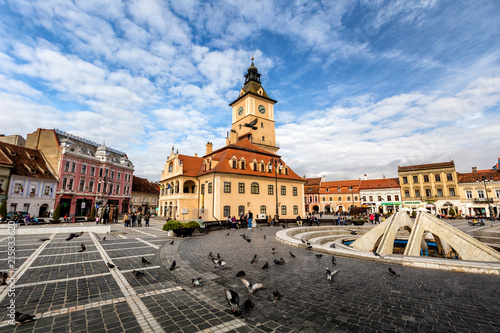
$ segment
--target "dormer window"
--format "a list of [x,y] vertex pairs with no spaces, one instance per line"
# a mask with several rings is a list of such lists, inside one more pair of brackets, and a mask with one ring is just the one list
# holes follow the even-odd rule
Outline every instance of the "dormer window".
[[241,163],[241,169],[244,170],[246,169],[246,164],[244,160],[242,160]]
[[232,160],[232,168],[235,169],[237,168],[237,160]]

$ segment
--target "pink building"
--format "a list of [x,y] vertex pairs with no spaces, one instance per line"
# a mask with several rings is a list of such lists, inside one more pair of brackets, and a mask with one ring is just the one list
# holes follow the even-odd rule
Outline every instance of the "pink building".
[[55,205],[61,204],[61,216],[68,215],[82,216],[89,215],[93,205],[97,208],[99,212],[104,211],[113,214],[128,211],[130,203],[132,181],[134,166],[125,153],[116,150],[56,129],[39,129],[35,132],[27,135],[26,146],[40,150],[44,155],[51,166],[57,173],[59,181],[57,189]]

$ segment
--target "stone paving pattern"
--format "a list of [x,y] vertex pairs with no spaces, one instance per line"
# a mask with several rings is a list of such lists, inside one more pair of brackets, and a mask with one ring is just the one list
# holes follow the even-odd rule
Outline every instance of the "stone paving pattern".
[[[410,332],[420,331],[459,332],[500,332],[500,303],[499,299],[500,279],[496,276],[421,269],[399,266],[392,268],[402,275],[396,279],[387,275],[387,265],[379,262],[337,257],[337,267],[332,265],[331,256],[325,255],[319,259],[310,250],[288,247],[274,240],[276,228],[265,227],[253,230],[218,231],[181,239],[176,237],[173,246],[161,228],[163,220],[151,220],[151,228],[125,228],[120,225],[113,225],[111,234],[100,234],[97,247],[90,233],[66,242],[67,234],[56,234],[32,262],[25,261],[44,243],[39,241],[41,236],[18,236],[16,240],[16,268],[25,263],[30,265],[16,283],[16,306],[19,311],[43,316],[34,322],[19,327],[6,324],[9,296],[0,301],[0,332],[142,332],[147,325],[131,307],[131,297],[124,295],[123,284],[137,295],[135,302],[141,313],[150,313],[159,326],[157,331],[174,332],[365,332],[387,331]],[[229,311],[224,296],[225,287],[239,292],[241,304],[249,297],[255,304],[255,309],[236,318]],[[243,269],[249,282],[263,282],[265,287],[250,296],[235,273]],[[126,281],[118,281],[99,252],[100,246],[118,268]],[[221,254],[228,264],[224,268],[216,269],[208,256],[209,252]],[[342,269],[330,286],[325,280],[326,267],[333,269]],[[202,277],[205,285],[201,287],[191,287],[193,277]],[[6,239],[0,241],[0,255],[6,257]],[[283,257],[286,263],[282,266],[275,266],[272,260]],[[276,289],[284,296],[279,300],[274,300],[272,289]],[[145,273],[144,277],[136,278],[130,272],[135,269]],[[174,259],[179,267],[171,273],[168,268]],[[0,257],[0,270],[5,271],[7,260]],[[252,240],[249,244],[240,236],[244,231]],[[146,268],[141,261],[143,256],[152,263]],[[87,250],[79,254],[80,243],[86,244]],[[257,265],[250,262],[255,253],[259,259]],[[261,268],[267,260],[270,266],[265,272]],[[292,251],[297,258],[291,259],[287,252]]]

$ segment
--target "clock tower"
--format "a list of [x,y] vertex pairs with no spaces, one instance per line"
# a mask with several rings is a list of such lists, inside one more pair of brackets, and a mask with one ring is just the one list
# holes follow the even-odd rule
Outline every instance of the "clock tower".
[[252,56],[252,63],[245,76],[245,83],[239,94],[238,98],[229,104],[232,108],[232,132],[236,132],[239,139],[246,138],[255,145],[272,153],[276,153],[279,147],[276,147],[274,113],[274,104],[278,102],[270,98],[266,93],[261,84],[260,79],[261,75],[253,63],[254,58]]

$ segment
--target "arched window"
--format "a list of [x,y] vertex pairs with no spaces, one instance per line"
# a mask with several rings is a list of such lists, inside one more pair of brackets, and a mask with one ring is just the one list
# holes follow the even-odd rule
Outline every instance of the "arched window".
[[251,194],[259,194],[259,184],[255,182],[251,184]]
[[223,209],[223,216],[225,217],[229,217],[230,215],[230,206],[224,206]]
[[266,214],[266,206],[260,206],[260,214]]
[[240,205],[238,208],[238,215],[240,218],[240,216],[245,214],[245,206]]
[[298,207],[299,206],[295,205],[293,207],[293,213],[294,215],[298,215]]
[[170,162],[169,165],[168,172],[172,172],[173,170],[173,162]]
[[286,215],[287,213],[287,209],[285,205],[284,205],[282,206],[281,207],[281,215]]

